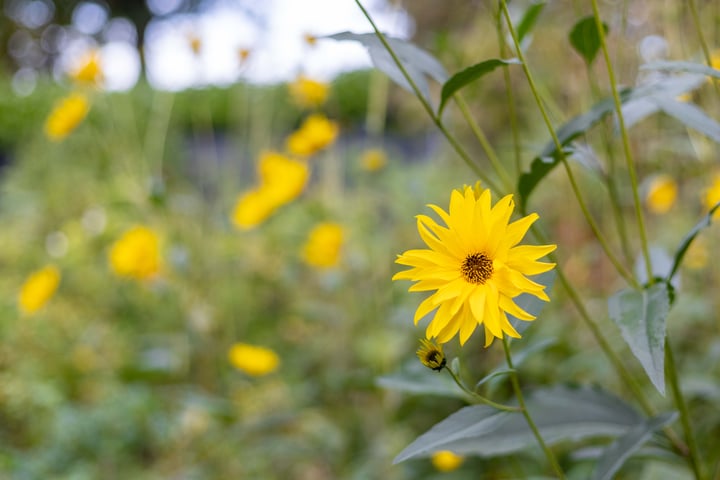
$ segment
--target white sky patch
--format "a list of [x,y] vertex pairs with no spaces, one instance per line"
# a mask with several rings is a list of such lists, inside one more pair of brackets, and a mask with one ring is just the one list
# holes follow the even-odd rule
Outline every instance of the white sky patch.
[[[321,38],[313,48],[303,40],[304,33],[319,36],[345,31],[366,32],[371,30],[368,22],[354,2],[333,0],[268,0],[263,6],[265,10],[252,13],[258,17],[253,18],[240,8],[222,4],[198,14],[173,16],[167,19],[156,19],[148,26],[145,49],[148,79],[154,87],[169,90],[179,90],[199,85],[226,85],[242,79],[254,83],[270,83],[291,80],[301,73],[322,80],[329,80],[341,72],[367,67],[371,64],[365,48],[354,42],[339,42]],[[406,38],[412,28],[412,22],[405,12],[389,8],[384,1],[377,1],[367,6],[380,29],[391,35]],[[189,39],[193,34],[200,39],[202,47],[198,56],[192,52]],[[240,62],[238,49],[248,49],[251,53],[246,62]]]

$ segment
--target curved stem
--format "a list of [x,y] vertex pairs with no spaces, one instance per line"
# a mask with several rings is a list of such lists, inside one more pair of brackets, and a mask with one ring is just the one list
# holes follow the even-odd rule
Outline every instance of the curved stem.
[[400,60],[365,8],[359,0],[355,0],[355,2],[371,25],[376,35],[381,42],[408,83],[425,110],[437,127],[446,138],[456,152],[476,175],[490,188],[496,192],[502,192],[493,181],[485,175],[478,165],[474,163],[470,157],[455,138],[445,127],[441,120],[435,113],[433,109],[424,97],[415,82],[409,74]]
[[556,458],[543,439],[525,404],[524,397],[520,388],[518,377],[513,365],[512,358],[509,348],[507,337],[504,336],[502,340],[507,364],[510,371],[511,381],[516,398],[523,414],[538,443],[544,452],[554,471],[560,479],[565,479],[565,475]]
[[696,480],[704,480],[706,476],[703,471],[702,464],[700,460],[699,451],[691,426],[688,409],[678,382],[677,373],[672,350],[668,339],[666,338],[665,344],[666,370],[667,376],[673,395],[676,407],[679,409],[681,423],[683,431],[689,450],[689,459],[691,467],[695,476]]
[[597,0],[591,0],[596,27],[607,70],[611,88],[625,155],[630,179],[634,203],[635,213],[640,238],[641,248],[644,260],[648,282],[652,285],[654,276],[652,270],[652,266],[649,253],[647,238],[641,206],[635,165],[630,145],[629,137],[625,125],[621,102],[618,90],[614,71],[605,40],[605,32],[603,24],[599,14]]
[[[553,127],[539,94],[532,75],[530,71],[521,48],[507,8],[506,1],[502,0],[500,2],[502,10],[504,16],[514,43],[515,48],[536,103],[554,143],[559,158],[565,169],[573,191],[584,216],[594,234],[605,253],[618,272],[627,282],[636,287],[639,285],[630,272],[629,272],[612,251],[588,209],[582,196],[567,159],[564,153],[562,145]],[[652,274],[647,277],[651,278]]]
[[520,407],[511,406],[498,403],[486,398],[467,388],[464,384],[450,368],[445,368],[451,376],[457,385],[468,395],[479,403],[482,403],[502,411],[515,412],[520,411]]

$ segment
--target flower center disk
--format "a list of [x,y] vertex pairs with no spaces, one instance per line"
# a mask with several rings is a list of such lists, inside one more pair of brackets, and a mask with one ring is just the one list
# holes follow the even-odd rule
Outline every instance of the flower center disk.
[[470,283],[482,285],[488,280],[490,279],[493,273],[493,262],[488,256],[483,253],[474,253],[466,257],[461,266],[461,272],[465,280]]

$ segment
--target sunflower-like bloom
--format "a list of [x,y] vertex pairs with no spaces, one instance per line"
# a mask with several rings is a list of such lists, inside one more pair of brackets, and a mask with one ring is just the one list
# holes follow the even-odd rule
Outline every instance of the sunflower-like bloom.
[[53,296],[59,285],[61,276],[58,268],[52,265],[48,265],[41,269],[32,273],[26,280],[21,288],[18,298],[18,305],[22,313],[26,314],[30,314],[34,313],[43,307],[50,299]]
[[109,253],[109,261],[113,272],[119,276],[143,280],[150,279],[159,273],[161,266],[161,252],[159,236],[152,230],[143,226],[135,226],[124,233],[122,237],[113,244]]
[[302,157],[309,156],[325,148],[334,142],[338,134],[339,128],[337,124],[331,121],[321,114],[314,114],[307,117],[299,129],[292,133],[287,140],[287,150],[291,153]]
[[327,99],[329,89],[328,84],[311,79],[301,75],[294,82],[289,85],[290,94],[295,103],[299,106],[305,108],[314,108],[322,105]]
[[86,116],[90,108],[89,100],[83,95],[78,93],[73,93],[57,102],[47,118],[45,123],[44,130],[48,138],[54,141],[61,141],[75,129],[82,121]]
[[307,241],[303,249],[303,258],[308,265],[319,268],[331,268],[335,266],[339,263],[341,250],[344,238],[344,232],[341,225],[335,223],[325,222],[317,225],[310,233]]
[[478,325],[483,325],[485,330],[485,347],[489,346],[495,338],[503,338],[504,334],[517,338],[521,337],[507,319],[507,313],[526,321],[534,320],[534,316],[521,309],[512,299],[523,293],[531,294],[544,301],[549,301],[544,286],[528,279],[525,275],[535,275],[551,270],[556,264],[536,261],[556,249],[556,245],[534,246],[517,246],[538,215],[534,213],[509,224],[514,207],[512,195],[505,196],[492,207],[490,191],[486,189],[477,193],[472,187],[465,187],[463,191],[455,190],[451,193],[449,213],[434,205],[429,205],[447,226],[442,226],[426,215],[417,216],[419,234],[430,249],[407,250],[397,258],[396,263],[412,267],[393,276],[393,280],[405,279],[416,281],[409,291],[436,291],[418,306],[414,319],[415,323],[433,310],[438,309],[426,330],[426,338],[436,338],[438,343],[446,343],[458,333],[461,345],[466,342]]
[[251,376],[263,376],[274,372],[280,366],[280,359],[276,352],[266,347],[252,345],[238,342],[232,345],[228,352],[228,359],[231,365],[236,368]]
[[433,370],[440,371],[445,367],[447,362],[443,350],[442,345],[437,345],[432,341],[425,339],[421,339],[421,346],[416,352],[416,354],[424,366]]
[[464,457],[448,450],[443,450],[432,453],[431,462],[438,471],[447,472],[455,470],[461,466],[464,460]]
[[652,212],[658,214],[663,214],[668,212],[676,202],[678,190],[676,181],[670,175],[658,175],[652,179],[649,183],[645,200],[648,209]]

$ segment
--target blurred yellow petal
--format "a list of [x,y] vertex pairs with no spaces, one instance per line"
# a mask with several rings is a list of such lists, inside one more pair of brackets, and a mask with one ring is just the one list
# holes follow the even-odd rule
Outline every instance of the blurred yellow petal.
[[125,232],[112,246],[109,253],[109,262],[112,270],[117,276],[142,280],[146,280],[155,277],[161,270],[161,252],[159,236],[152,230],[144,226],[135,226]]
[[239,342],[232,345],[228,352],[228,359],[231,365],[237,369],[251,376],[263,376],[276,371],[280,364],[280,359],[276,352],[268,348]]
[[311,231],[307,241],[303,248],[303,258],[306,263],[314,267],[321,268],[330,268],[335,266],[339,263],[341,250],[344,239],[344,231],[341,225],[327,222],[319,224]]
[[678,191],[677,183],[670,175],[658,175],[651,179],[648,185],[645,200],[646,205],[649,211],[656,214],[663,214],[668,212],[676,202]]
[[314,114],[307,117],[301,126],[288,137],[286,148],[291,154],[303,157],[312,155],[332,144],[338,136],[339,128],[336,123],[329,120],[323,115],[319,114]]
[[41,269],[30,274],[22,286],[18,298],[18,304],[21,311],[25,314],[31,314],[42,308],[50,299],[54,294],[58,287],[61,277],[59,269],[51,264]]
[[293,82],[289,85],[289,89],[291,97],[296,104],[303,108],[315,108],[321,106],[327,99],[329,91],[329,85],[323,82],[317,81],[301,75]]
[[460,467],[464,460],[464,457],[447,450],[441,450],[443,451],[438,451],[432,454],[431,459],[432,464],[438,471],[445,472],[453,471]]
[[45,123],[44,129],[45,133],[50,140],[57,141],[61,141],[71,133],[83,120],[86,116],[90,108],[89,100],[83,95],[78,93],[73,93],[58,101],[48,116]]

